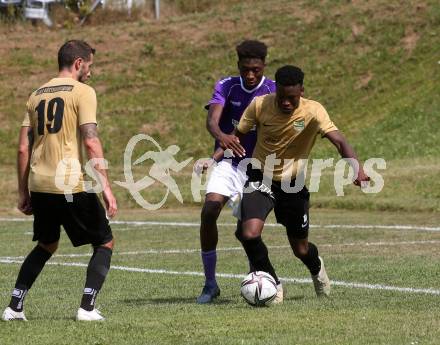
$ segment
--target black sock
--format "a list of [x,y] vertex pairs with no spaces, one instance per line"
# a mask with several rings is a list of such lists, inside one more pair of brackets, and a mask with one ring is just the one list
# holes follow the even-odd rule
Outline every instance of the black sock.
[[280,282],[271,263],[268,255],[268,251],[266,246],[262,240],[261,236],[254,239],[243,239],[238,232],[236,235],[239,240],[240,240],[248,257],[251,269],[258,271],[263,271],[269,273],[274,279],[277,284],[281,283]]
[[81,302],[81,308],[88,311],[92,311],[95,306],[96,297],[102,286],[105,280],[107,274],[110,268],[111,257],[112,255],[112,250],[106,247],[100,246],[95,248],[94,252],[88,266],[85,286],[83,296]]
[[301,260],[306,266],[309,270],[312,276],[318,274],[321,268],[321,262],[319,259],[317,246],[310,242],[308,243],[309,249],[307,255],[299,259],[301,259]]
[[29,254],[24,261],[22,265],[16,282],[15,287],[12,293],[11,300],[9,306],[12,309],[19,312],[23,310],[23,305],[24,299],[28,291],[32,286],[35,281],[42,270],[45,264],[50,258],[52,254],[48,252],[40,246],[38,244]]

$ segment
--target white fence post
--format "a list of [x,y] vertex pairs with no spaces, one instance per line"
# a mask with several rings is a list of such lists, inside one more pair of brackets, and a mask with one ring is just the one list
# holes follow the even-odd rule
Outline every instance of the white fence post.
[[160,0],[155,0],[155,15],[157,21],[160,17]]

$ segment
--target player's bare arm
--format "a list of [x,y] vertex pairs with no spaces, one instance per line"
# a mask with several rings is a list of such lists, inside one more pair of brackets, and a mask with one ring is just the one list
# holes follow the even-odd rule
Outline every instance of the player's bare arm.
[[333,131],[326,134],[325,137],[336,147],[342,158],[347,158],[354,159],[358,162],[359,170],[358,175],[353,184],[360,186],[363,181],[369,181],[369,177],[364,173],[362,166],[359,161],[354,150],[348,143],[343,135],[340,131]]
[[226,148],[233,146],[238,142],[236,136],[231,134],[227,134],[222,132],[219,126],[219,122],[222,114],[223,109],[223,105],[219,104],[211,104],[209,107],[206,125],[207,129],[212,136],[218,141],[221,147]]
[[214,153],[212,157],[208,159],[204,160],[200,160],[194,167],[194,171],[199,175],[204,173],[215,163],[221,160],[223,156],[224,152],[224,148],[219,147]]
[[230,149],[234,155],[238,156],[239,157],[243,157],[247,154],[244,148],[240,143],[245,134],[239,132],[236,127],[231,134],[230,136],[234,138],[235,139],[223,147],[225,149]]
[[219,140],[220,140],[222,135],[224,134],[221,130],[219,126],[219,122],[222,114],[223,109],[223,105],[221,104],[210,104],[209,106],[207,118],[206,123],[206,127],[209,132],[213,137],[214,139]]
[[[88,159],[103,159],[104,157],[102,146],[101,142],[98,136],[97,125],[94,123],[89,123],[80,126],[81,135],[88,155]],[[106,170],[100,165],[96,164],[93,168],[101,175],[99,179],[102,185],[104,201],[106,205],[107,213],[108,217],[115,217],[117,210],[117,205],[116,200],[112,192],[110,184],[108,178]]]
[[[209,159],[200,163],[195,169],[200,172],[203,173],[211,167],[214,163],[219,161],[223,158],[225,150],[224,148],[220,147],[219,147],[214,153],[212,157]],[[230,135],[233,136],[239,140],[245,135],[241,133],[236,130],[234,130],[233,134]],[[242,149],[235,152],[231,149],[233,153],[239,155],[240,157],[245,155],[245,151],[240,144],[239,144]],[[240,156],[239,154],[240,151]]]
[[30,159],[33,142],[33,132],[31,127],[23,126],[20,130],[19,137],[19,141],[17,157],[18,185],[19,200],[18,201],[18,209],[23,213],[27,215],[32,215],[32,210],[28,186],[28,181],[30,166]]

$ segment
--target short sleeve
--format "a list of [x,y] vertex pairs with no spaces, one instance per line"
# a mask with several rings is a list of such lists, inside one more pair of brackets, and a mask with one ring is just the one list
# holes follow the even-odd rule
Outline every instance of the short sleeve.
[[96,94],[92,87],[88,87],[79,95],[78,104],[78,119],[79,125],[90,123],[97,123],[96,117],[97,107],[97,103]]
[[328,133],[334,131],[338,130],[338,129],[330,118],[327,112],[323,106],[319,105],[316,112],[316,118],[318,123],[319,129],[319,133],[320,133],[322,137]]
[[224,105],[226,100],[226,94],[227,96],[226,89],[226,85],[225,85],[228,78],[227,79],[223,79],[218,81],[214,87],[214,91],[211,98],[205,108],[208,109],[210,104],[217,104]]
[[257,123],[256,114],[256,100],[255,98],[245,110],[243,114],[237,127],[237,130],[241,133],[245,134],[249,132],[251,129],[255,127]]
[[24,127],[31,127],[30,111],[29,106],[30,108],[29,101],[28,101],[26,105],[26,110],[23,121],[22,122],[21,126]]
[[270,88],[270,93],[275,93],[276,91],[276,84],[277,83],[273,82],[271,84],[270,82],[269,90]]

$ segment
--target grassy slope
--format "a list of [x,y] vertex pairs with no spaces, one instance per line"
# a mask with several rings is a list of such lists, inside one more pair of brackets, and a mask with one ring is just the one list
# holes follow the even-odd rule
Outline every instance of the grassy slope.
[[[298,64],[306,71],[306,96],[318,100],[326,106],[333,119],[344,132],[362,158],[384,157],[388,162],[383,193],[369,197],[352,188],[348,188],[348,197],[335,199],[330,178],[324,178],[323,188],[313,199],[317,206],[381,209],[439,210],[438,149],[436,137],[440,124],[437,118],[440,101],[435,85],[439,78],[438,52],[433,48],[439,45],[440,6],[434,1],[407,3],[385,1],[361,2],[294,2],[284,1],[253,1],[251,5],[238,1],[232,6],[218,5],[203,13],[165,19],[159,23],[147,21],[70,30],[48,31],[42,28],[35,29],[25,26],[0,29],[0,67],[5,78],[0,79],[0,128],[2,175],[10,176],[14,164],[16,134],[23,112],[23,107],[28,93],[54,74],[56,50],[63,40],[74,37],[84,38],[95,44],[98,50],[93,86],[97,89],[99,100],[99,114],[105,148],[113,170],[112,179],[120,181],[123,150],[130,137],[140,132],[151,134],[164,146],[176,143],[182,148],[178,158],[207,156],[210,152],[212,141],[205,130],[203,105],[210,96],[214,81],[222,76],[236,73],[233,45],[245,38],[262,38],[270,47],[267,75],[271,77],[278,66],[288,63]],[[319,141],[313,157],[336,157],[333,148],[327,143]],[[122,207],[134,206],[126,192],[116,187]],[[185,202],[190,202],[188,177],[182,176]],[[9,208],[14,194],[9,193],[0,206]],[[12,178],[8,177],[2,186],[8,191],[13,191]],[[149,194],[161,194],[160,188]],[[169,205],[176,205],[176,200],[172,198]]]

